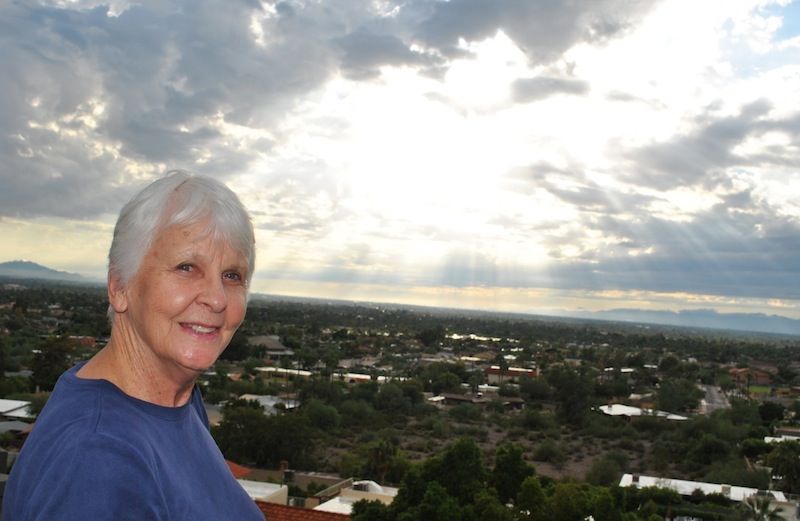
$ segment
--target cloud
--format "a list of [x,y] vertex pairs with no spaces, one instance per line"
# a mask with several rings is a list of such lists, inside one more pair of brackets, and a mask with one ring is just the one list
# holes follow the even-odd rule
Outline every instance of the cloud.
[[361,80],[374,78],[380,74],[380,66],[400,66],[405,65],[429,68],[435,67],[441,60],[428,55],[412,51],[407,44],[393,34],[378,34],[364,29],[360,29],[341,38],[337,39],[336,43],[342,51],[341,67],[344,74],[351,79]]
[[[578,41],[597,41],[618,33],[642,8],[615,9],[615,2],[604,1],[581,4],[473,1],[431,2],[424,0],[397,5],[360,1],[321,3],[174,0],[159,3],[99,2],[3,3],[0,7],[2,66],[0,113],[0,180],[5,188],[0,198],[1,215],[90,218],[114,210],[143,182],[166,169],[180,167],[225,178],[244,172],[288,138],[280,123],[303,99],[340,74],[361,81],[377,78],[383,66],[410,66],[426,73],[443,69],[460,37],[471,41],[504,29],[529,55],[552,59]],[[581,91],[581,84],[549,79],[548,85],[521,85],[522,94]]]
[[[727,169],[734,167],[740,168],[795,164],[794,152],[800,142],[800,118],[796,115],[785,117],[771,117],[772,104],[763,98],[743,106],[738,114],[731,116],[720,116],[704,113],[694,121],[693,130],[685,134],[677,134],[669,139],[624,152],[629,162],[624,178],[628,182],[641,186],[660,190],[699,185],[711,188],[728,182]],[[792,146],[770,147],[757,146],[757,152],[737,151],[737,147],[746,143],[748,139],[758,139],[771,131],[782,131],[789,139]]]
[[528,102],[541,100],[551,96],[559,94],[584,95],[589,92],[589,84],[585,81],[567,78],[545,77],[519,79],[512,84],[512,98],[517,102]]
[[492,36],[502,30],[522,49],[533,63],[548,63],[560,57],[562,53],[580,42],[601,42],[620,34],[636,20],[652,8],[655,2],[626,2],[614,0],[598,0],[590,2],[521,2],[513,0],[454,0],[447,2],[433,2],[429,4],[430,13],[417,29],[416,36],[426,45],[440,51],[444,55],[454,59],[467,53],[458,43],[462,39],[468,42],[479,41]]

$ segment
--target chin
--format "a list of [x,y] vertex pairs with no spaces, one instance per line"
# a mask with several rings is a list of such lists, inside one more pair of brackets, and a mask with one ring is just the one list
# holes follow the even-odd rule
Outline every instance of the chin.
[[219,357],[219,353],[212,355],[209,353],[191,353],[190,355],[186,356],[180,361],[180,365],[199,373],[203,372],[212,367]]

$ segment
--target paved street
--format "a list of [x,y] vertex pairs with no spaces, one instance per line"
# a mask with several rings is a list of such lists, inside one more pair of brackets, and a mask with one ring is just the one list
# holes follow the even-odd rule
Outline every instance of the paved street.
[[710,414],[714,411],[720,409],[729,408],[730,404],[727,398],[719,387],[710,385],[701,385],[698,386],[705,392],[705,397],[701,400],[700,411],[701,414]]

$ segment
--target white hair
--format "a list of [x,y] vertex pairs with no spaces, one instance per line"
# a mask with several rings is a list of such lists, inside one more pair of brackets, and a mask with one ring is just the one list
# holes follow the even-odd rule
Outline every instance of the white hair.
[[149,185],[139,192],[122,208],[115,227],[112,243],[109,252],[109,277],[115,277],[125,286],[137,273],[151,245],[161,231],[173,225],[191,225],[207,221],[214,240],[222,240],[248,260],[246,282],[248,289],[254,269],[255,247],[253,226],[250,216],[235,193],[218,180],[209,177],[193,175],[185,171],[174,170]]

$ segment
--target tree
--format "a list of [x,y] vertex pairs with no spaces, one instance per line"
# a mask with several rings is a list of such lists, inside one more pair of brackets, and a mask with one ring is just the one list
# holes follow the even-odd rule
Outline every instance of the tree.
[[580,425],[589,408],[593,397],[593,383],[586,373],[579,373],[568,366],[559,366],[550,370],[547,374],[548,383],[555,389],[555,398],[557,402],[556,413],[566,422],[573,425]]
[[765,461],[768,466],[772,467],[774,474],[780,475],[784,491],[792,493],[800,493],[800,465],[797,464],[800,457],[800,442],[791,441],[777,444],[773,450],[766,456]]
[[267,428],[267,419],[262,410],[247,406],[242,406],[226,409],[222,421],[216,426],[212,428],[212,434],[221,451],[228,459],[244,464],[256,463],[262,459],[261,452],[261,432]]
[[472,439],[461,438],[448,447],[443,454],[428,459],[423,466],[423,478],[427,481],[438,481],[452,497],[462,504],[472,503],[476,493],[485,487],[486,471],[481,459],[481,453],[479,448]]
[[549,520],[547,500],[538,477],[531,475],[526,478],[521,485],[516,500],[516,505],[521,519],[535,521]]
[[741,505],[743,521],[780,521],[784,518],[780,514],[782,507],[770,508],[771,502],[771,498],[764,496],[750,496]]
[[431,347],[439,344],[445,337],[445,329],[441,326],[437,326],[436,328],[421,330],[417,335],[417,339],[421,342],[426,346]]
[[778,403],[770,402],[764,402],[758,406],[759,415],[764,423],[764,424],[768,426],[775,422],[783,419],[785,410],[784,406]]
[[70,367],[70,356],[74,349],[74,345],[68,338],[62,337],[50,337],[40,347],[39,352],[35,353],[32,365],[31,385],[35,391],[51,391],[61,374]]
[[335,407],[328,405],[317,399],[312,399],[303,406],[303,410],[313,426],[324,431],[332,431],[338,427],[341,419],[339,411]]
[[461,521],[461,513],[459,503],[451,496],[447,492],[438,482],[434,481],[429,483],[422,501],[419,506],[418,521]]
[[404,395],[403,390],[395,383],[389,382],[381,386],[374,398],[374,405],[376,409],[399,414],[405,413],[408,409],[410,404],[408,400]]
[[244,360],[250,356],[250,347],[246,336],[241,329],[238,329],[232,337],[228,345],[219,357],[224,360],[235,361],[239,361]]
[[513,521],[513,517],[512,513],[505,505],[501,503],[499,499],[492,489],[486,490],[484,489],[477,494],[473,507],[478,521]]
[[576,483],[566,482],[557,484],[554,489],[551,499],[552,511],[554,521],[572,521],[581,520],[590,514],[590,503],[584,488]]
[[523,451],[520,446],[510,443],[504,443],[497,447],[495,455],[495,465],[491,475],[491,482],[498,494],[499,501],[505,504],[516,497],[523,481],[530,476],[535,474],[535,468],[523,460]]
[[388,472],[394,459],[398,454],[397,446],[389,440],[385,439],[381,439],[372,443],[367,450],[367,459],[365,467],[365,472],[367,477],[374,478],[380,483],[384,483]]
[[704,393],[692,382],[683,378],[675,378],[662,380],[656,397],[658,408],[664,411],[675,412],[681,412],[696,408],[699,404],[700,399]]
[[351,521],[387,521],[389,518],[389,511],[387,506],[378,500],[367,501],[369,500],[359,500],[353,504],[352,510],[350,515]]

